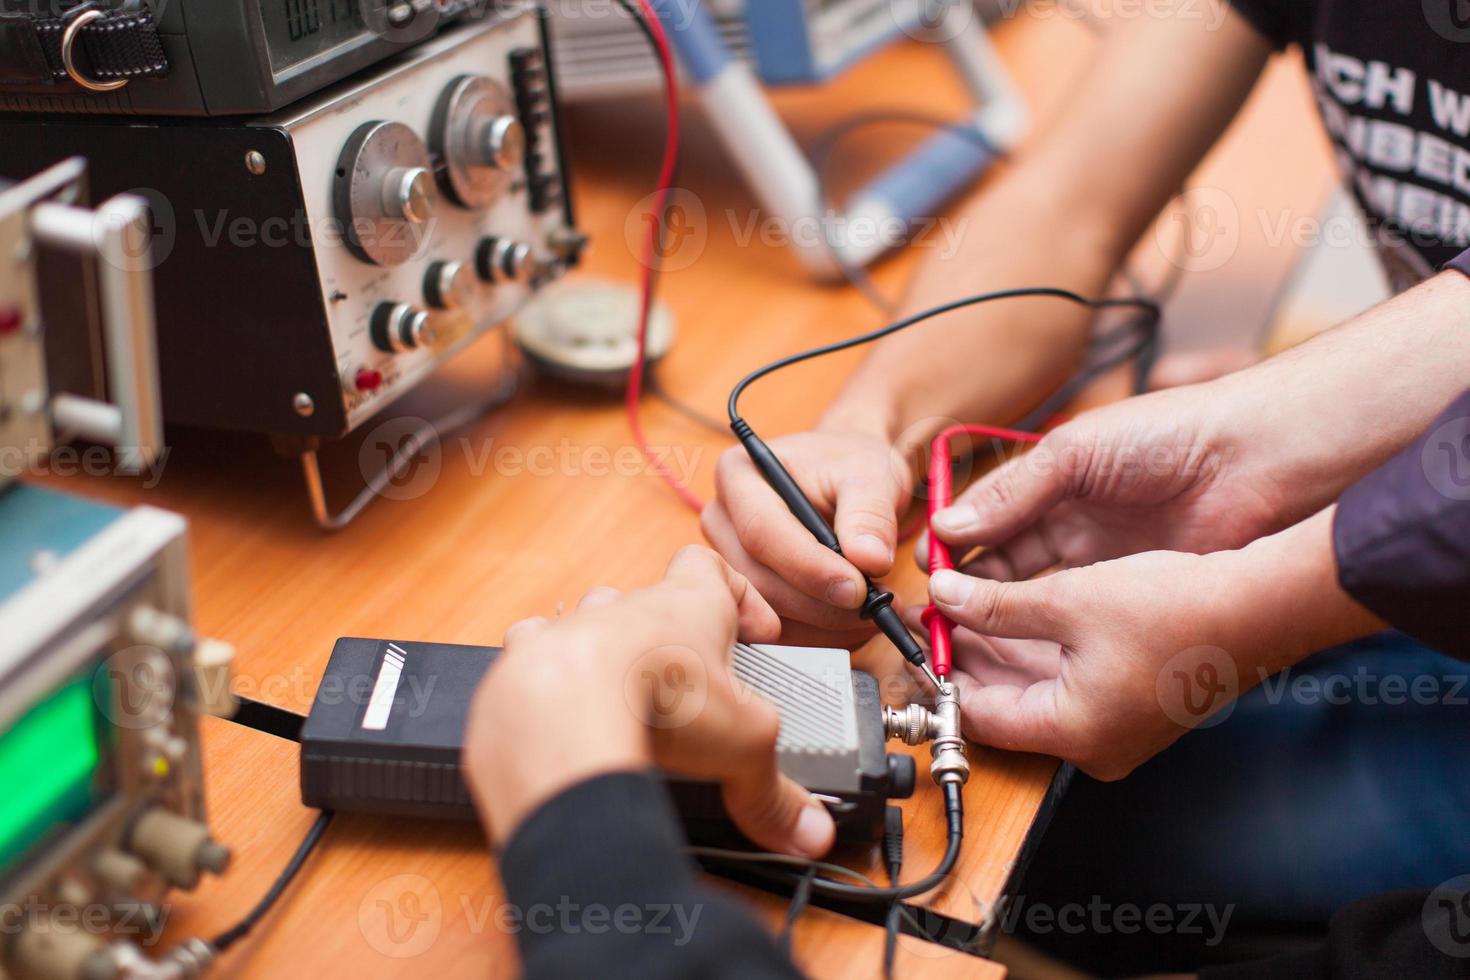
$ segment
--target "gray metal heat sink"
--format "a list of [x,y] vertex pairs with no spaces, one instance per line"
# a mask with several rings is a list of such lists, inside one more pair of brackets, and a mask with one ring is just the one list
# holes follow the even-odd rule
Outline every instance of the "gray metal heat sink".
[[805,786],[818,786],[837,791],[859,790],[861,763],[854,689],[849,654],[846,650],[738,644],[733,649],[733,668],[737,678],[776,707],[782,722],[777,748],[780,770]]

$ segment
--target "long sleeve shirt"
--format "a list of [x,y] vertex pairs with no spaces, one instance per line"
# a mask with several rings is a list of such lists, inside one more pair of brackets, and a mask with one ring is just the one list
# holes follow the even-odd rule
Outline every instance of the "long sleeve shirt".
[[1333,528],[1340,584],[1355,600],[1397,628],[1450,655],[1470,659],[1470,394],[1469,390],[1454,401],[1420,439],[1352,487],[1340,499]]
[[801,976],[758,922],[734,902],[699,881],[694,865],[683,852],[683,833],[662,781],[648,772],[626,772],[600,776],[571,787],[530,816],[507,843],[499,863],[526,978],[602,977],[653,980],[794,978]]

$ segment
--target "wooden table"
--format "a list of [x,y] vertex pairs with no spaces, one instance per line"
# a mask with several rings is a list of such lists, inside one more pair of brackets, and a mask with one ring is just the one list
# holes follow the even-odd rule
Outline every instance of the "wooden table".
[[[339,535],[323,535],[310,523],[298,468],[253,438],[178,432],[162,483],[148,492],[125,479],[59,479],[65,488],[120,502],[147,502],[189,517],[198,627],[238,645],[237,689],[253,697],[305,712],[336,637],[350,635],[493,644],[511,622],[530,614],[550,614],[594,585],[636,586],[654,580],[675,547],[699,539],[696,519],[651,475],[621,476],[607,464],[629,450],[626,426],[615,400],[538,383],[503,410],[444,441],[431,491],[411,500],[381,500]],[[221,962],[224,976],[504,976],[516,970],[515,938],[496,926],[500,891],[483,842],[475,826],[404,823],[347,816],[336,820],[319,852],[261,929]],[[669,389],[717,417],[731,383],[751,367],[789,351],[871,328],[877,316],[854,291],[810,283],[781,248],[738,241],[753,212],[749,196],[697,117],[691,114],[683,181],[704,207],[709,239],[691,267],[664,276],[662,294],[679,317],[680,338],[659,374]],[[212,934],[236,920],[266,890],[314,817],[298,800],[296,746],[211,719],[203,730],[208,794],[215,830],[237,853],[229,875],[172,899],[168,937]],[[596,242],[585,272],[632,281],[640,211],[654,168],[661,123],[651,104],[579,108],[572,117],[580,216]],[[976,749],[966,798],[968,835],[956,875],[930,901],[941,911],[974,923],[994,910],[1053,783],[1054,760]],[[963,99],[939,51],[912,45],[892,50],[822,91],[782,95],[779,105],[798,132],[808,137],[858,108],[911,107],[917,91],[927,112],[959,112]],[[1092,43],[1084,29],[1057,18],[1004,25],[1000,44],[1042,117],[1056,105]],[[814,909],[795,930],[795,957],[814,976],[856,978],[880,974],[881,929]],[[809,425],[854,361],[854,354],[791,370],[753,390],[746,409],[766,435]],[[652,401],[644,416],[653,443],[683,452],[700,494],[709,495],[713,462],[727,442]],[[921,775],[919,792],[906,805],[908,875],[918,877],[935,864],[944,844],[937,790]],[[899,976],[1004,976],[1000,965],[907,937],[902,942]],[[501,348],[489,339],[454,363],[434,395],[469,394],[496,372]],[[848,156],[855,168],[871,167],[890,151],[877,141],[856,140]],[[879,269],[877,281],[891,292],[902,286],[910,259],[902,256]],[[738,888],[774,925],[784,913],[784,900]],[[356,476],[354,453],[339,448],[339,465],[328,474],[339,487]],[[923,595],[922,577],[908,563],[895,584],[912,600]],[[886,677],[897,659],[886,649],[858,661]],[[872,855],[846,854],[853,867],[882,878]],[[885,678],[888,694],[902,696],[904,682]]]

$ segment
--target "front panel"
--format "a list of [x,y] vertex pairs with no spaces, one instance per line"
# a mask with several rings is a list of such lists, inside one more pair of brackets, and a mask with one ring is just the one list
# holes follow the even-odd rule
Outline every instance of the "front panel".
[[313,232],[321,293],[349,428],[354,428],[472,339],[510,317],[538,287],[561,273],[578,247],[563,197],[560,156],[544,65],[539,16],[522,13],[493,31],[478,25],[456,30],[416,51],[412,59],[370,81],[310,102],[287,117],[262,121],[263,126],[282,129],[293,144],[304,206]]

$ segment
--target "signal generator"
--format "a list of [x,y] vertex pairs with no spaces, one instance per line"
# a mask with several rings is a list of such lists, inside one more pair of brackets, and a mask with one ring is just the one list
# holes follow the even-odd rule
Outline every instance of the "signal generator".
[[93,186],[101,195],[132,191],[145,197],[153,211],[152,259],[158,295],[158,347],[164,416],[171,423],[312,439],[341,437],[364,422],[474,339],[509,318],[533,292],[577,262],[583,244],[571,212],[542,12],[534,5],[516,4],[460,19],[404,53],[268,115],[236,118],[176,119],[14,113],[0,118],[1,176],[18,177],[75,154],[91,160]]

